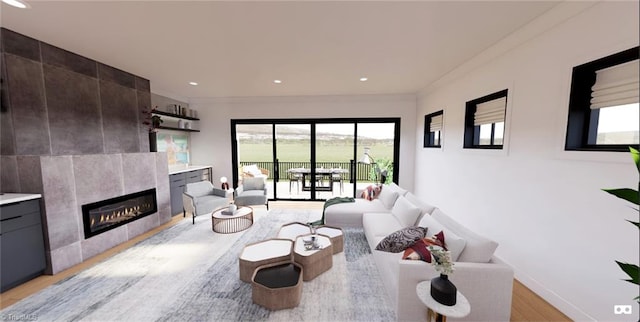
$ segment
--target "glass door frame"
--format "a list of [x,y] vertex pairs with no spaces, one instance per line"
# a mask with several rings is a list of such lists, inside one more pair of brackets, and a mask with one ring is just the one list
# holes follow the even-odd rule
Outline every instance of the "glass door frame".
[[[233,187],[237,187],[239,175],[238,144],[236,129],[236,125],[251,124],[258,124],[271,125],[272,129],[272,161],[274,165],[273,182],[273,194],[274,198],[269,200],[306,201],[321,201],[325,199],[316,199],[315,179],[316,180],[315,171],[311,171],[310,176],[311,184],[310,199],[303,199],[281,198],[277,198],[277,185],[279,178],[278,160],[275,133],[276,125],[297,124],[310,124],[310,161],[311,169],[315,169],[316,165],[316,124],[335,123],[354,123],[353,158],[351,166],[358,162],[360,156],[358,154],[358,123],[394,123],[394,140],[393,163],[397,166],[393,166],[392,181],[398,184],[398,168],[400,156],[400,147],[401,121],[399,117],[393,118],[298,118],[276,119],[230,119],[231,141],[231,163],[233,176]],[[350,181],[353,182],[353,194],[355,197],[356,191],[356,185],[357,181],[355,168],[350,169]]]

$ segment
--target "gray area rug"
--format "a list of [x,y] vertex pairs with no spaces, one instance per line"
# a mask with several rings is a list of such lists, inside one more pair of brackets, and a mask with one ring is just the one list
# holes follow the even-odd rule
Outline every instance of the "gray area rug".
[[362,229],[345,229],[345,251],[334,255],[333,268],[308,282],[304,282],[301,304],[293,309],[270,311],[253,303],[251,299],[251,285],[238,280],[238,256],[246,244],[274,237],[282,224],[295,221],[305,222],[319,215],[316,211],[292,210],[273,210],[265,215],[256,210],[257,220],[250,229],[240,233],[224,235],[212,233],[210,218],[197,218],[195,226],[189,220],[185,220],[78,274],[57,283],[3,310],[1,314],[3,320],[18,316],[40,321],[335,321],[395,321],[395,313],[389,302]]

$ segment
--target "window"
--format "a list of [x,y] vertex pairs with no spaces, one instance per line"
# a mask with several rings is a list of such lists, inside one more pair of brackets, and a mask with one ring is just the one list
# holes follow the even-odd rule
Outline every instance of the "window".
[[502,149],[504,142],[505,119],[508,89],[507,89],[470,101],[466,103],[465,125],[464,140],[464,148],[473,148]]
[[628,151],[628,146],[640,144],[639,131],[640,126],[639,107],[639,47],[635,47],[573,68],[569,108],[569,114],[565,150],[618,151]]
[[424,141],[423,147],[441,147],[442,141],[443,115],[443,111],[441,110],[425,116]]

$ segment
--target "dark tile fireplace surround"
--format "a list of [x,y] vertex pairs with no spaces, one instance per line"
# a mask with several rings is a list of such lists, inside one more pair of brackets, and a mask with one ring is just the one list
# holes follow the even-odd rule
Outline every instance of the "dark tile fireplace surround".
[[[41,204],[48,274],[55,274],[171,220],[167,157],[165,153],[149,153],[147,128],[142,125],[142,111],[150,106],[150,85],[148,80],[4,28],[0,28],[2,89],[0,112],[0,192],[38,193],[43,196]],[[156,209],[134,221],[124,222],[101,234],[85,237],[82,206],[155,188]]]

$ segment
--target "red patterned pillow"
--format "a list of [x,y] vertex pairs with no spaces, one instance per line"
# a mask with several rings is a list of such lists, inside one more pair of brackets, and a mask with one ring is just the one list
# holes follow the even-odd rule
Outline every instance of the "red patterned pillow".
[[426,237],[418,241],[414,244],[405,250],[402,258],[409,260],[421,260],[426,262],[431,263],[432,256],[430,250],[429,252],[428,246],[437,246],[447,250],[445,246],[445,242],[443,230],[439,232],[439,233],[431,237]]
[[371,185],[364,189],[362,193],[362,198],[370,201],[377,198],[382,188],[382,186],[376,185]]

